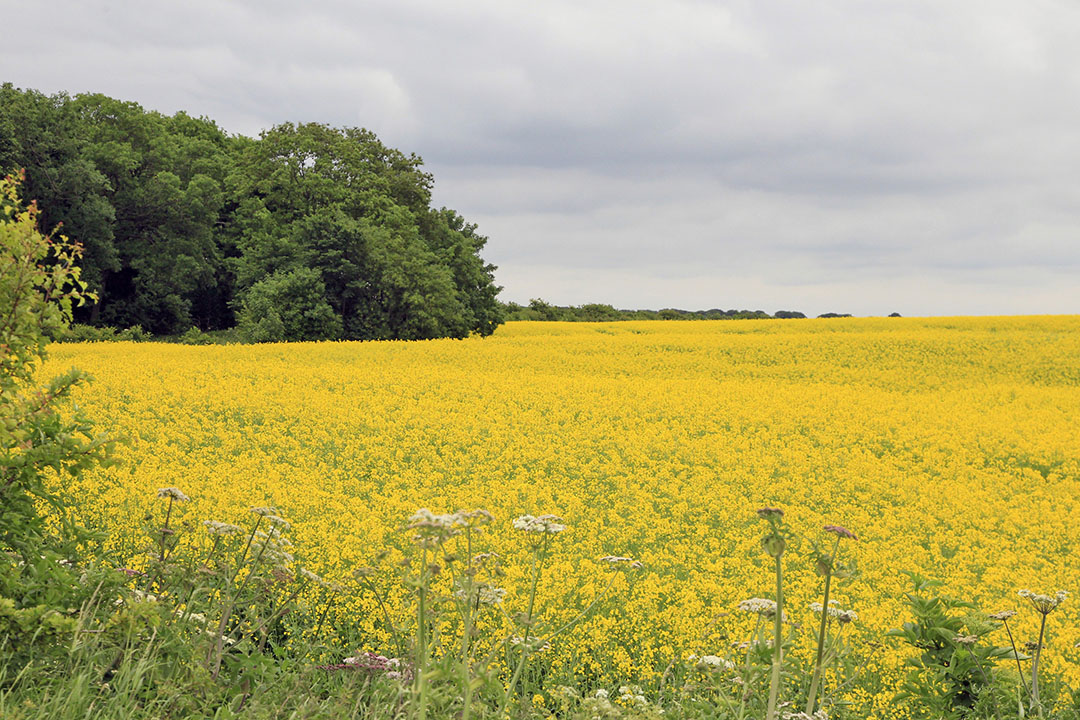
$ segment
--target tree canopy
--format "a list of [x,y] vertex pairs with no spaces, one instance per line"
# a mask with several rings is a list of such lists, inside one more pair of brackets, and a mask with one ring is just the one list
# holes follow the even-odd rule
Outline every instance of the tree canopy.
[[178,113],[171,117],[98,94],[50,95],[0,85],[0,173],[26,168],[25,197],[39,201],[45,228],[63,223],[65,233],[84,245],[83,278],[99,300],[76,313],[76,320],[94,325],[140,326],[155,333],[180,333],[194,326],[206,331],[238,325],[252,340],[348,339],[410,339],[491,334],[503,318],[491,266],[479,256],[487,239],[453,210],[431,207],[432,176],[424,171],[421,158],[384,146],[370,130],[284,123],[262,133],[258,139],[228,135],[211,120]]

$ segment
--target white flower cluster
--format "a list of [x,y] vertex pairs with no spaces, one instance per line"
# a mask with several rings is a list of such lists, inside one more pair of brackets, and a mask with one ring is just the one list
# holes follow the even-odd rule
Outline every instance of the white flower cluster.
[[566,527],[558,516],[548,514],[536,517],[529,515],[523,515],[513,521],[513,527],[518,530],[535,533],[544,534],[555,534],[564,531]]
[[167,487],[158,489],[157,494],[157,498],[167,498],[179,502],[185,502],[190,500],[190,498],[176,487]]
[[600,557],[599,561],[609,563],[613,565],[625,564],[630,568],[636,570],[642,569],[644,567],[643,563],[630,557],[618,556],[609,556]]
[[469,602],[492,606],[500,604],[503,600],[506,594],[504,589],[489,585],[485,583],[479,583],[474,585],[471,601],[465,588],[460,588],[456,590],[454,594],[458,599]]
[[825,710],[821,709],[811,714],[804,712],[786,712],[782,714],[783,720],[828,720],[828,716]]
[[425,508],[420,508],[409,519],[407,528],[416,531],[414,539],[421,547],[432,548],[461,533],[463,529],[476,529],[491,522],[493,518],[489,512],[481,509],[472,511],[466,511],[460,510],[454,513],[442,514],[436,514]]
[[301,576],[309,582],[317,584],[323,588],[327,588],[331,587],[331,584],[315,573],[305,568],[300,568],[299,572]]
[[636,685],[630,686],[621,686],[619,692],[618,703],[625,705],[630,705],[644,707],[648,705],[648,702],[644,695],[641,687]]
[[[834,600],[830,600],[827,613],[831,617],[836,618],[839,622],[844,623],[854,622],[858,620],[858,614],[852,610],[846,610],[839,607],[839,602]],[[810,609],[820,615],[823,611],[823,607],[821,603],[815,602],[809,605]]]
[[686,659],[690,662],[695,664],[698,668],[709,671],[722,670],[731,670],[735,667],[732,662],[724,658],[714,655],[697,656],[696,654],[692,654]]
[[[530,637],[527,642],[527,648],[530,653],[536,653],[545,651],[550,649],[550,643],[540,638]],[[511,644],[520,647],[526,645],[526,641],[520,636],[513,636],[511,639]]]
[[[133,589],[131,592],[132,599],[137,602],[157,602],[158,598],[156,595],[148,593],[138,589]],[[125,602],[123,597],[119,597],[113,602],[114,606],[121,606]]]
[[1032,591],[1025,589],[1021,589],[1018,594],[1022,597],[1030,601],[1037,611],[1043,615],[1047,615],[1058,607],[1068,597],[1068,592],[1063,590],[1058,590],[1054,596],[1033,593]]
[[257,557],[283,569],[288,569],[294,560],[294,556],[284,548],[293,546],[291,542],[284,536],[278,527],[270,526],[267,532],[258,531],[253,535],[256,540],[252,545],[252,549]]
[[[738,608],[740,611],[763,616],[769,618],[775,617],[776,613],[776,602],[772,600],[763,598],[752,598],[740,602]],[[786,621],[786,612],[781,620]]]
[[257,515],[265,517],[265,516],[276,515],[278,511],[276,507],[270,506],[257,506],[250,508],[250,512]]
[[238,526],[227,523],[210,520],[204,520],[203,524],[211,535],[217,535],[226,536],[240,533],[243,530]]
[[343,664],[368,670],[384,672],[387,678],[395,679],[402,677],[400,658],[391,658],[374,653],[366,652],[349,657],[343,658]]

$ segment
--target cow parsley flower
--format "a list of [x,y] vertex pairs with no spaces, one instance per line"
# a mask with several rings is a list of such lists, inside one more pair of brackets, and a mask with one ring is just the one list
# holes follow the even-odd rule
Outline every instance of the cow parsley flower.
[[740,611],[760,615],[771,618],[775,616],[776,612],[776,602],[770,599],[760,598],[752,598],[740,602],[738,608]]
[[232,524],[210,520],[204,520],[203,524],[211,535],[217,535],[226,536],[240,533],[243,530],[238,526]]
[[177,502],[186,502],[190,500],[188,496],[176,487],[165,487],[157,490],[157,498],[168,498]]
[[529,515],[523,515],[513,521],[513,527],[518,530],[535,533],[544,534],[555,534],[563,531],[567,528],[562,522],[561,518],[554,515],[547,514],[536,517]]
[[1067,598],[1068,594],[1065,590],[1058,590],[1054,596],[1033,593],[1032,591],[1025,589],[1021,589],[1018,594],[1029,601],[1038,612],[1043,615],[1047,615],[1054,611]]
[[641,569],[644,567],[643,563],[630,557],[618,556],[612,556],[610,555],[599,558],[600,562],[606,562],[613,565],[625,564],[630,568],[636,570]]

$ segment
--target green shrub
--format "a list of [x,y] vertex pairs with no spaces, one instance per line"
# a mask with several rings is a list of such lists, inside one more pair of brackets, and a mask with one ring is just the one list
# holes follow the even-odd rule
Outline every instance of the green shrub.
[[278,272],[254,284],[245,296],[238,320],[243,336],[250,342],[266,342],[338,339],[342,332],[341,320],[326,300],[326,289],[317,271],[307,268],[299,268],[288,272]]

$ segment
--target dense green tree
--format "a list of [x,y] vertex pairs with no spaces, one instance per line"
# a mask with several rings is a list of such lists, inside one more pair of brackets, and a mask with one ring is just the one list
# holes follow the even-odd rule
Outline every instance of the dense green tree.
[[340,319],[346,339],[463,337],[471,332],[490,334],[501,319],[491,267],[483,263],[478,254],[486,240],[452,211],[429,209],[431,177],[422,171],[420,159],[383,146],[369,131],[354,129],[337,130],[320,124],[294,125],[285,123],[263,134],[258,142],[246,144],[230,184],[241,201],[234,212],[236,259],[232,261],[241,297],[265,276],[302,267],[317,269],[329,304]]
[[[170,117],[98,94],[48,96],[7,85],[0,86],[0,172],[27,168],[26,195],[49,209],[42,219],[50,227],[59,223],[85,246],[84,277],[98,301],[77,311],[76,320],[98,326],[141,326],[153,332],[179,334],[189,328],[216,329],[234,325],[234,311],[248,312],[245,328],[253,332],[252,308],[273,304],[277,317],[261,316],[265,337],[426,338],[491,333],[503,318],[491,267],[479,255],[487,240],[453,210],[431,208],[432,179],[419,158],[385,146],[371,132],[356,128],[337,129],[318,124],[277,126],[257,138],[229,137],[211,121],[179,113]],[[287,312],[282,303],[302,295],[306,304],[300,313]],[[317,281],[312,293],[297,295],[300,281]],[[325,307],[335,316],[332,333],[322,320]],[[317,306],[320,322],[303,315]]]
[[[66,94],[49,97],[35,91],[20,91],[7,82],[0,87],[0,175],[25,169],[25,177],[21,190],[24,197],[35,199],[41,208],[39,220],[44,228],[63,227],[65,233],[79,240],[84,250],[82,261],[82,276],[92,290],[100,294],[104,276],[121,268],[121,260],[115,244],[115,212],[109,198],[112,188],[108,179],[86,152],[85,126]],[[81,314],[90,315],[88,308]]]
[[81,95],[71,101],[76,113],[82,118],[86,140],[86,154],[108,179],[111,190],[108,197],[115,211],[116,243],[122,267],[118,272],[106,273],[101,289],[102,297],[96,320],[119,326],[139,324],[155,332],[179,332],[194,324],[193,309],[198,307],[204,317],[198,318],[208,327],[223,326],[230,320],[224,298],[211,302],[222,276],[223,265],[215,235],[225,200],[222,184],[231,164],[226,136],[210,121],[193,119],[182,113],[170,118],[144,110],[135,103],[117,101],[101,95]]

